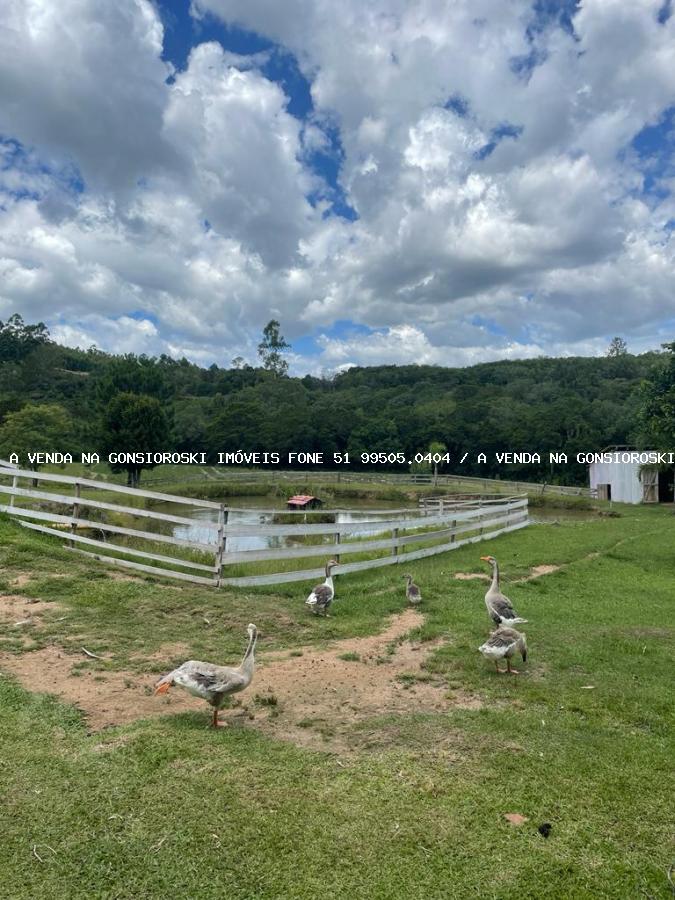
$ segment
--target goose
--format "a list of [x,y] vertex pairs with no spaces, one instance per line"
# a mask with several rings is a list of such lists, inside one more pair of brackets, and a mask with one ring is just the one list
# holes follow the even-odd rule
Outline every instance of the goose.
[[[518,674],[518,671],[511,667],[510,658],[518,651],[521,655],[524,663],[527,658],[527,650],[526,635],[510,627],[501,626],[494,631],[485,643],[481,645],[478,649],[486,658],[494,660],[497,670],[501,674]],[[507,666],[505,670],[500,669],[498,660],[505,657]]]
[[314,614],[318,615],[319,610],[323,610],[324,616],[328,616],[328,609],[331,604],[335,594],[332,574],[331,573],[332,569],[339,564],[335,559],[331,559],[326,563],[325,570],[326,577],[324,582],[315,586],[305,601],[306,605],[310,606]]
[[219,728],[218,713],[226,698],[230,695],[244,690],[252,681],[255,666],[254,653],[258,630],[254,624],[248,624],[247,629],[249,639],[247,649],[240,665],[235,667],[215,665],[211,663],[193,660],[189,660],[160,679],[155,688],[155,695],[164,694],[174,685],[185,688],[189,693],[205,700],[213,707],[212,727]]
[[406,591],[406,597],[410,605],[418,605],[422,600],[420,588],[413,581],[413,576],[409,574],[403,576],[407,580]]
[[490,617],[497,626],[527,623],[526,619],[518,617],[510,600],[501,593],[499,582],[499,567],[496,559],[491,556],[481,556],[481,560],[488,562],[492,568],[492,582],[485,596],[485,603]]

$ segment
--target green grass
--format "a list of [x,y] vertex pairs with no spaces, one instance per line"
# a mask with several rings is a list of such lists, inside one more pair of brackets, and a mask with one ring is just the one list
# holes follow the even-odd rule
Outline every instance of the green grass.
[[[354,726],[352,752],[315,752],[263,735],[253,723],[214,733],[205,728],[203,713],[171,715],[89,735],[79,712],[45,695],[31,694],[6,675],[0,678],[0,792],[3,808],[0,896],[18,900],[40,898],[310,898],[576,898],[671,897],[666,871],[672,862],[673,732],[672,676],[673,666],[672,586],[675,582],[675,519],[667,509],[621,508],[622,516],[538,526],[415,563],[410,569],[423,590],[425,623],[414,637],[442,640],[423,672],[446,685],[445,692],[481,699],[481,709],[452,707],[440,714],[382,715]],[[0,519],[0,591],[58,603],[30,633],[31,644],[114,653],[112,660],[82,660],[90,670],[153,668],[142,660],[167,642],[185,642],[194,656],[227,660],[240,654],[246,622],[255,621],[261,632],[260,654],[375,633],[406,604],[398,567],[338,578],[331,619],[307,616],[304,584],[245,591],[203,589],[156,580],[114,581],[105,569]],[[490,553],[499,558],[508,595],[525,618],[531,657],[518,678],[499,677],[475,650],[487,633],[483,582],[454,580],[453,573],[486,571],[478,556]],[[513,583],[537,564],[559,564],[559,572],[529,582]],[[0,635],[1,651],[22,652],[16,634],[10,628]],[[324,735],[330,749],[331,728],[324,720],[308,718],[299,723]],[[518,828],[502,816],[513,811],[529,818]],[[18,573],[34,576],[23,588],[9,585]],[[547,840],[536,829],[543,821],[553,825]]]

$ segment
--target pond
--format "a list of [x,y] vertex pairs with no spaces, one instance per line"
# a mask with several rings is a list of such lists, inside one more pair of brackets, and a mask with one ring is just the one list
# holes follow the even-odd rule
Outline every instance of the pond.
[[578,522],[579,523],[596,519],[598,513],[592,509],[572,509],[545,507],[530,507],[529,512],[530,524],[545,524]]
[[[261,496],[260,495],[232,497],[234,509],[229,510],[228,524],[244,525],[272,524],[273,514],[269,510],[287,511],[285,500]],[[203,542],[215,539],[215,530],[206,526],[206,522],[217,522],[217,511],[213,509],[195,509],[188,511],[179,504],[164,504],[161,511],[193,519],[194,525],[174,525],[173,536],[184,539]],[[291,536],[255,535],[235,535],[227,538],[227,552],[272,549],[283,547],[300,546],[301,542]],[[336,514],[336,523],[346,523],[362,521],[372,517],[372,510],[400,510],[402,505],[396,501],[350,499],[350,510],[339,510]],[[382,532],[375,523],[372,528],[358,533],[361,535],[372,535]],[[301,525],[305,519],[299,515],[293,518]],[[332,535],[325,535],[326,542],[332,543]],[[340,509],[331,503],[325,505],[331,509]],[[309,515],[308,522],[317,521],[315,517]]]

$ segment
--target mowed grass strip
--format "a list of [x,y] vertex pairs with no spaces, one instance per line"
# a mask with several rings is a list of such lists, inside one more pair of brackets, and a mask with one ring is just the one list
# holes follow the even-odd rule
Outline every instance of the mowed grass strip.
[[[483,703],[479,709],[452,707],[437,715],[383,715],[354,729],[370,737],[349,754],[311,752],[257,732],[254,722],[213,734],[200,713],[172,715],[90,735],[78,711],[0,676],[0,788],[6,813],[0,869],[0,895],[15,898],[60,897],[357,898],[437,897],[556,898],[670,896],[666,872],[673,859],[672,587],[675,577],[675,520],[666,509],[623,509],[622,518],[539,526],[417,563],[412,572],[423,591],[425,620],[417,638],[444,638],[426,668],[447,685],[447,694],[473,695]],[[240,656],[245,624],[254,620],[261,630],[260,653],[376,633],[405,603],[403,569],[395,567],[338,579],[332,619],[315,619],[304,609],[305,584],[253,591],[217,591],[144,579],[117,581],[105,570],[5,521],[0,523],[3,592],[58,603],[30,633],[29,646],[52,643],[74,652],[81,645],[115,654],[109,661],[88,660],[86,665],[138,668],[165,643],[185,642],[197,657],[227,662]],[[455,572],[487,572],[479,555],[495,554],[503,570],[503,589],[525,619],[531,654],[519,677],[498,676],[476,649],[488,632],[483,582],[454,580]],[[541,564],[561,566],[557,572],[526,582],[517,581]],[[26,652],[8,627],[6,651]],[[516,827],[504,819],[505,813],[521,813],[528,821]],[[547,839],[536,828],[547,821],[552,827]],[[32,578],[16,587],[21,574]]]

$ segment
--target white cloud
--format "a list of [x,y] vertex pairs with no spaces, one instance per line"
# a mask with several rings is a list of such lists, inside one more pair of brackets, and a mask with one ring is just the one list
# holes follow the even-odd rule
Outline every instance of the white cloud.
[[[23,142],[26,152],[0,144],[0,317],[18,310],[27,318],[51,321],[55,335],[70,343],[173,353],[206,362],[255,355],[256,334],[270,317],[277,317],[288,339],[347,319],[376,330],[369,336],[320,341],[321,355],[305,361],[312,368],[381,362],[461,364],[497,357],[604,351],[608,335],[622,332],[633,349],[643,349],[673,315],[674,242],[665,227],[675,213],[672,197],[642,196],[643,174],[637,155],[625,149],[634,135],[675,103],[675,17],[659,25],[657,0],[585,0],[574,18],[575,37],[551,21],[525,32],[535,13],[529,0],[436,2],[292,0],[277,5],[261,0],[196,0],[196,8],[269,37],[294,53],[311,87],[315,111],[306,123],[291,116],[283,88],[259,71],[270,54],[241,57],[209,42],[193,48],[184,71],[174,73],[161,58],[163,32],[158,12],[147,0],[62,0],[9,0],[0,30],[0,133]],[[339,134],[344,153],[339,179],[347,201],[359,214],[355,223],[329,215],[331,188],[309,164],[313,154],[331,152],[330,129]],[[513,58],[525,59],[535,48],[539,64],[519,73]],[[83,174],[85,191],[72,187],[77,170]],[[671,190],[672,171],[660,185]]]

